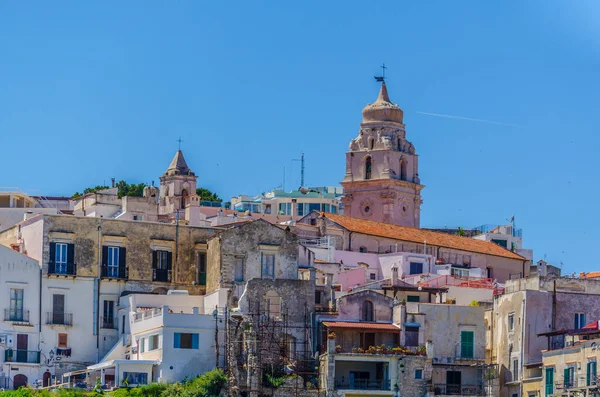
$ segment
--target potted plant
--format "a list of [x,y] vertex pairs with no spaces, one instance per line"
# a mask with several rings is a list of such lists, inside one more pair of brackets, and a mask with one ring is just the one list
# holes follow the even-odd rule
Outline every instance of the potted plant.
[[340,345],[336,345],[335,349],[336,353],[341,353],[342,351],[342,347]]
[[327,336],[329,340],[330,339],[331,341],[331,339],[335,339],[336,337],[335,332],[329,332]]

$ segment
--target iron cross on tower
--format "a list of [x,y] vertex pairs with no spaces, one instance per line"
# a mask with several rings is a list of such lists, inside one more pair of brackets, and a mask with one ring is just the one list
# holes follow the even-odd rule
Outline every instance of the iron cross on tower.
[[178,150],[182,149],[181,148],[181,143],[183,140],[179,137],[177,141],[178,141]]
[[388,68],[384,65],[386,64],[384,63],[380,66],[382,69],[382,75],[380,76],[374,76],[375,80],[378,82],[385,82],[385,70]]

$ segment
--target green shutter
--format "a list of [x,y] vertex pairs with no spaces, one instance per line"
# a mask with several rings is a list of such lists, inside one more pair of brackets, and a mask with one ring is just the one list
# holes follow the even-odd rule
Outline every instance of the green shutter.
[[546,396],[548,396],[554,394],[554,368],[549,367],[551,368],[546,368],[545,386],[546,392]]
[[567,368],[565,368],[563,372],[564,382],[565,387],[571,382],[569,381],[570,375],[570,370],[567,366]]
[[461,331],[461,358],[474,358],[474,331]]

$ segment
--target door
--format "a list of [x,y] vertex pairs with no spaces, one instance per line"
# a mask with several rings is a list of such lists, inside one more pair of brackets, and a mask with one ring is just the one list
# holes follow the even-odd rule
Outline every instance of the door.
[[50,386],[50,382],[51,376],[50,372],[46,371],[43,375],[43,387],[47,387]]
[[461,358],[474,358],[474,331],[461,331]]
[[53,305],[52,320],[52,324],[64,324],[64,308],[65,296],[61,294],[53,294]]
[[17,374],[19,375],[15,375],[13,379],[13,387],[15,391],[21,387],[26,387],[28,382],[27,376],[26,376],[22,374]]
[[[201,285],[206,285],[206,253],[204,252],[199,252],[198,255],[198,284]],[[237,278],[237,267],[236,270],[236,281],[238,281]]]
[[405,345],[408,347],[414,347],[419,345],[419,328],[417,327],[413,327],[407,326],[405,329]]
[[550,367],[551,368],[546,368],[545,375],[546,373],[545,380],[545,386],[546,396],[548,396],[554,394],[554,368]]
[[364,344],[363,348],[366,349],[367,349],[371,346],[375,346],[375,333],[365,333],[364,336]]
[[446,394],[461,394],[461,371],[446,371]]
[[16,362],[26,363],[27,361],[28,338],[28,334],[17,334],[17,358]]

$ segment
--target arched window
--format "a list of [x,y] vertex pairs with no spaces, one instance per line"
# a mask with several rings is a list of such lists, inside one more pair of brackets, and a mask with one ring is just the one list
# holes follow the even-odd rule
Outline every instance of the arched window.
[[181,207],[182,209],[185,208],[185,204],[188,193],[187,189],[183,189],[181,195]]
[[372,162],[371,157],[367,157],[365,161],[365,179],[367,180],[371,179],[372,175]]
[[369,150],[373,150],[374,146],[374,138],[370,137],[368,141],[369,149]]
[[406,181],[407,179],[407,163],[406,159],[402,158],[400,162],[400,179]]
[[367,300],[363,302],[362,319],[364,321],[374,321],[373,303],[371,301]]

